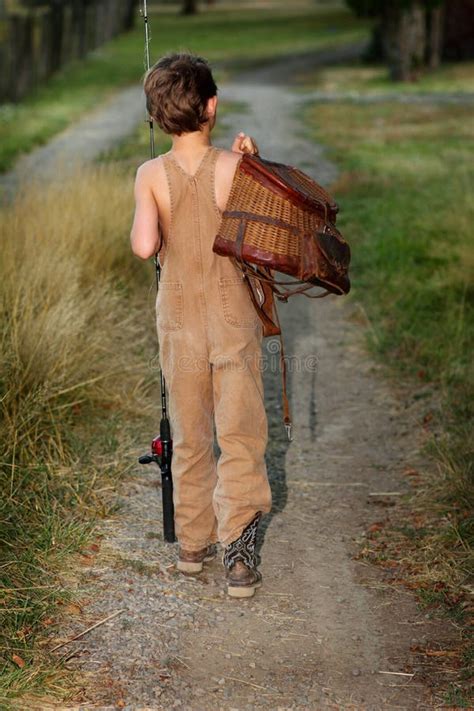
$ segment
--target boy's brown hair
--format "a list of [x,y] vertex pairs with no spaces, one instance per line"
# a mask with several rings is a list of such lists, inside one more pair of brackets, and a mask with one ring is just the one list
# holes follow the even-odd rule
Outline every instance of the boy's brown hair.
[[207,122],[206,109],[208,100],[217,94],[217,87],[214,81],[210,67],[206,60],[198,56],[186,53],[174,53],[163,57],[149,69],[144,78],[144,87],[147,109],[150,115],[158,124],[165,133],[178,135],[199,130],[201,126]]

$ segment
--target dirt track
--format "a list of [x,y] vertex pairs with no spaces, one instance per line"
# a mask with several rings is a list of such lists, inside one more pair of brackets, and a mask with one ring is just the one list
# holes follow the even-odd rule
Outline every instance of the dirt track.
[[[385,507],[407,489],[403,469],[416,465],[421,438],[417,408],[402,391],[396,392],[364,351],[360,308],[357,303],[335,297],[315,302],[299,297],[280,308],[287,354],[291,359],[290,389],[295,441],[287,443],[281,419],[277,340],[267,340],[265,382],[270,431],[268,461],[275,506],[262,527],[261,552],[264,584],[253,600],[239,602],[225,597],[221,564],[217,560],[196,578],[182,576],[174,569],[175,548],[161,542],[160,501],[154,488],[158,472],[138,469],[123,499],[123,513],[104,524],[105,540],[96,566],[90,570],[88,619],[92,622],[120,609],[124,612],[82,640],[76,665],[88,674],[92,685],[83,708],[114,708],[117,703],[131,710],[183,708],[190,711],[276,709],[430,709],[436,707],[411,648],[443,635],[445,630],[418,609],[411,593],[392,587],[381,572],[353,558],[368,525],[384,517]],[[253,83],[228,86],[222,95],[247,105],[247,112],[227,118],[228,137],[241,128],[257,137],[263,156],[298,164],[326,184],[338,175],[321,148],[307,142],[295,120],[293,96],[287,88]]]

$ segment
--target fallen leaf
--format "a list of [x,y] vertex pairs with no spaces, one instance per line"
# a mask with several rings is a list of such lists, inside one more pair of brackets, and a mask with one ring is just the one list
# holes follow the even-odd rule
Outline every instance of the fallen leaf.
[[379,531],[384,527],[385,523],[381,521],[373,523],[368,529],[368,532],[373,533],[373,532],[377,532]]
[[23,668],[25,666],[26,662],[18,655],[17,654],[13,654],[12,656],[12,660],[19,668]]
[[27,626],[19,630],[17,630],[16,635],[19,639],[24,640],[25,640],[27,636],[31,633],[32,629],[31,627]]
[[454,657],[458,656],[458,652],[453,650],[425,650],[425,652],[424,652],[426,656],[439,657],[445,656],[450,657]]
[[125,700],[123,699],[119,699],[118,701],[117,699],[116,706],[119,708],[124,708],[126,704]]
[[459,652],[455,650],[440,650],[428,649],[424,648],[419,645],[410,645],[410,651],[432,657],[459,657]]
[[399,566],[399,562],[395,560],[383,560],[385,561],[380,561],[380,563],[381,567],[388,568],[396,568]]
[[415,477],[419,477],[420,475],[419,471],[418,471],[414,468],[409,467],[404,470],[403,473],[406,476]]
[[426,525],[426,516],[422,514],[416,514],[413,518],[413,522],[416,529],[420,529]]
[[70,614],[77,615],[82,614],[82,610],[80,606],[78,604],[74,603],[69,603],[64,607],[65,612],[69,613]]
[[99,404],[100,407],[105,410],[110,410],[115,408],[116,406],[116,404],[111,402],[104,402]]

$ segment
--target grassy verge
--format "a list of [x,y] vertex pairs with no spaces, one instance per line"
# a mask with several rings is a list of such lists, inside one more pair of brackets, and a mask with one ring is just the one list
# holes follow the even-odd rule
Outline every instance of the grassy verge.
[[417,81],[405,83],[395,83],[390,80],[386,66],[382,65],[365,64],[361,62],[356,62],[349,65],[342,65],[323,67],[299,75],[297,79],[306,89],[313,89],[326,92],[352,92],[361,93],[365,95],[399,93],[407,94],[420,93],[474,93],[474,62],[450,63],[445,64],[435,71],[422,74]]
[[[350,12],[344,9],[322,10],[309,2],[305,7],[286,7],[256,10],[219,8],[193,17],[184,17],[158,10],[150,13],[152,33],[151,45],[152,61],[169,50],[185,49],[205,55],[215,63],[226,63],[225,75],[245,64],[273,56],[277,48],[279,55],[352,42],[366,35],[367,24],[354,18]],[[141,21],[137,18],[136,29],[113,40],[90,55],[85,61],[72,63],[20,104],[5,104],[0,106],[0,172],[9,169],[18,155],[42,143],[77,119],[82,113],[93,108],[119,87],[139,81],[144,72],[143,55],[143,30]],[[224,76],[221,70],[217,74],[218,80]]]
[[30,708],[40,708],[34,696],[46,692],[64,699],[70,684],[64,658],[50,653],[62,616],[74,613],[74,575],[71,555],[94,555],[93,523],[114,508],[116,486],[134,463],[133,437],[146,415],[146,392],[153,379],[146,365],[151,349],[148,319],[143,319],[143,305],[135,296],[146,278],[153,284],[152,272],[131,256],[128,239],[132,201],[130,177],[110,164],[85,171],[66,184],[31,189],[0,215],[2,255],[0,266],[1,296],[0,361],[1,420],[0,424],[1,458],[0,483],[2,494],[0,521],[0,707],[28,692]]
[[[370,348],[410,384],[414,396],[427,398],[422,424],[428,434],[428,448],[434,465],[430,471],[407,470],[414,492],[386,526],[370,533],[364,555],[377,562],[401,565],[400,579],[416,590],[423,605],[443,604],[466,631],[469,624],[469,589],[474,531],[474,487],[472,465],[472,422],[474,395],[472,360],[474,334],[472,225],[474,212],[470,194],[474,179],[474,138],[469,108],[383,104],[367,106],[325,105],[308,107],[307,118],[314,136],[332,147],[343,172],[334,190],[341,205],[341,228],[353,246],[353,298],[363,305],[369,319],[368,340]],[[471,651],[459,649],[457,658],[446,657],[451,668],[458,665],[460,682],[452,684],[446,700],[461,703]]]

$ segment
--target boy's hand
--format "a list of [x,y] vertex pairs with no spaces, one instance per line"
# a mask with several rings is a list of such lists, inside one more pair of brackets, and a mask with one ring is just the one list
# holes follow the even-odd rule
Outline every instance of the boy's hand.
[[249,153],[253,155],[258,154],[259,150],[255,140],[251,137],[240,131],[235,138],[231,149],[233,152],[244,153]]

